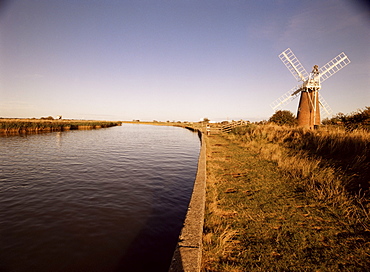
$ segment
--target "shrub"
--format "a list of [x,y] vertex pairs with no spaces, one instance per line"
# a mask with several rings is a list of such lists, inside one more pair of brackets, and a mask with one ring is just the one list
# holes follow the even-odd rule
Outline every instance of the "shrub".
[[364,129],[370,131],[370,107],[365,107],[365,109],[361,109],[346,115],[342,113],[339,113],[330,119],[324,119],[322,123],[325,125],[337,125],[342,126],[348,131],[352,131],[356,129]]
[[272,122],[278,125],[287,125],[291,126],[296,125],[296,119],[293,113],[289,111],[285,110],[280,110],[278,111],[277,111],[270,117],[269,122]]

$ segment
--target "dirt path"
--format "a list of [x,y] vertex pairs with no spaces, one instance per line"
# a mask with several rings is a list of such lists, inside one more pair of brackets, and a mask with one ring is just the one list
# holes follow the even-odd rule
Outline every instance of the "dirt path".
[[203,271],[370,271],[370,246],[369,231],[359,232],[356,226],[342,219],[340,212],[322,202],[317,201],[295,182],[278,169],[275,163],[260,158],[257,152],[242,147],[220,135],[212,135],[207,138],[207,190],[205,220],[203,242]]

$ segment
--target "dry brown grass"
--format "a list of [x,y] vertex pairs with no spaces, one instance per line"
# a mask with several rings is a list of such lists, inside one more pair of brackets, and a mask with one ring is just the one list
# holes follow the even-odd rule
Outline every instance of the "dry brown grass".
[[[229,134],[229,139],[240,142],[246,147],[256,152],[265,159],[276,162],[278,167],[282,173],[295,180],[299,180],[301,185],[307,190],[314,192],[317,199],[341,208],[347,217],[357,219],[364,223],[370,219],[369,212],[370,149],[370,133],[363,130],[348,132],[336,129],[332,130],[326,128],[319,130],[307,130],[300,128],[289,128],[268,124],[241,128],[233,134]],[[366,223],[366,227],[370,230],[370,226]]]
[[[329,140],[328,131],[308,131],[271,126],[248,126],[226,135],[211,135],[207,140],[207,196],[203,246],[203,271],[368,271],[370,267],[369,257],[370,253],[369,208],[365,190],[350,192],[346,185],[351,179],[346,169],[338,170],[339,151],[330,159],[320,152],[328,147],[323,141],[331,142],[332,150],[339,150],[338,145],[346,139],[352,145],[358,145],[360,156],[366,155],[361,149],[367,146],[368,137],[361,132],[360,138],[355,134],[342,136],[340,140]],[[312,139],[308,137],[317,137],[317,141],[322,147],[312,149]],[[307,135],[309,141],[305,143],[302,135]],[[363,166],[367,159],[357,160]],[[358,142],[365,138],[365,145]]]

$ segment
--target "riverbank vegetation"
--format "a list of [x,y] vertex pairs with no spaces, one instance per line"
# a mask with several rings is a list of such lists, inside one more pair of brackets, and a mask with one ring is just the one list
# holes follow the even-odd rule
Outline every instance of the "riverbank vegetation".
[[369,212],[370,142],[370,133],[364,129],[349,130],[339,124],[323,127],[317,130],[307,130],[292,126],[279,126],[271,123],[263,125],[250,124],[233,129],[230,133],[217,134],[207,137],[207,194],[203,244],[203,271],[368,271],[370,267],[370,216]]
[[39,119],[10,119],[4,118],[0,120],[0,133],[3,134],[31,133],[43,132],[62,131],[80,129],[93,129],[110,127],[114,126],[121,125],[121,122],[107,121],[81,120],[61,120]]

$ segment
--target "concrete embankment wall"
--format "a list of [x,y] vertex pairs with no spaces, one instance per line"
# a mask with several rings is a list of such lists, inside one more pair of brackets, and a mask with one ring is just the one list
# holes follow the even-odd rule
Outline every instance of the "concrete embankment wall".
[[203,134],[199,130],[195,130],[187,127],[189,130],[198,131],[201,141],[201,148],[198,163],[198,167],[192,195],[183,227],[179,239],[177,246],[174,253],[169,271],[173,272],[176,271],[195,271],[199,272],[201,267],[202,247],[202,238],[204,218],[206,182],[206,146]]

